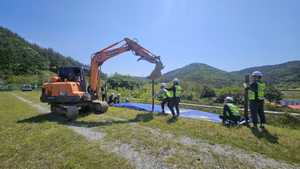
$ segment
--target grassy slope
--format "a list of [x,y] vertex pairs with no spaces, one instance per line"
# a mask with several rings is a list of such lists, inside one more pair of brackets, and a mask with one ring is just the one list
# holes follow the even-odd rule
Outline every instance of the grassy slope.
[[146,112],[140,112],[128,109],[114,108],[108,114],[124,118],[129,120],[141,122],[139,124],[154,128],[158,128],[164,131],[169,131],[172,133],[179,135],[185,135],[194,138],[206,139],[212,143],[229,144],[235,147],[238,147],[247,150],[252,150],[266,155],[273,158],[293,162],[300,162],[300,155],[298,151],[300,148],[300,131],[287,128],[277,127],[268,124],[268,131],[260,132],[253,131],[245,126],[241,126],[232,128],[228,128],[220,124],[201,120],[187,119],[181,118],[177,121],[170,120],[170,116],[161,116],[155,113],[154,114]]
[[[64,125],[50,120],[47,116],[41,115],[41,112],[22,101],[17,99],[8,92],[2,92],[0,96],[0,120],[1,118],[0,127],[0,168],[81,168],[99,168],[100,165],[104,168],[132,168],[124,158],[115,155],[99,148],[98,142],[90,142],[85,138],[69,129]],[[33,119],[30,117],[34,117],[34,122],[27,119]],[[37,98],[33,96],[32,99],[36,98],[35,102],[38,102]],[[33,91],[32,94],[36,94]]]
[[[28,104],[22,102],[16,99],[8,93],[1,93],[0,100],[0,105],[3,109],[0,110],[1,125],[1,144],[0,168],[27,166],[29,168],[54,165],[56,167],[75,168],[76,166],[87,167],[95,167],[95,164],[108,167],[125,168],[131,167],[124,159],[99,148],[96,143],[92,142],[85,144],[87,140],[81,136],[71,131],[64,125],[52,121],[45,116],[39,116],[40,112],[33,108],[28,107]],[[182,135],[207,140],[212,144],[228,144],[234,147],[238,147],[250,152],[255,151],[276,159],[280,159],[289,162],[300,162],[300,156],[298,151],[300,148],[300,131],[288,128],[278,127],[271,125],[267,125],[268,131],[262,132],[255,132],[244,126],[229,128],[218,123],[213,123],[207,121],[181,118],[177,121],[170,120],[170,116],[162,116],[158,114],[114,107],[110,107],[109,111],[105,114],[123,118],[132,121],[139,122],[140,125],[146,126],[179,136]],[[104,123],[107,127],[107,140],[117,140],[127,142],[133,139],[140,140],[139,144],[147,145],[151,147],[175,148],[182,146],[179,142],[178,145],[170,144],[169,140],[163,140],[161,144],[147,139],[147,133],[135,133],[125,127],[129,124],[119,123]],[[93,114],[76,119],[76,122],[85,122],[92,126],[99,123],[96,115]],[[24,94],[28,100],[39,103],[38,97],[41,93],[29,92]],[[170,163],[175,163],[179,157],[169,157]],[[34,122],[38,121],[38,123],[31,123],[25,120],[34,117]],[[176,163],[188,163],[185,160]],[[150,153],[156,153],[155,148]],[[6,104],[8,100],[12,105]],[[9,114],[4,112],[11,112]],[[21,93],[15,92],[21,95]]]

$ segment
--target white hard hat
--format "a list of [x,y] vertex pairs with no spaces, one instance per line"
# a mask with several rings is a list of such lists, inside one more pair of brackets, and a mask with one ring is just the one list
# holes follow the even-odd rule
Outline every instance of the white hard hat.
[[128,100],[129,100],[129,98],[125,99]]
[[164,87],[167,85],[165,83],[161,83],[161,86]]
[[107,82],[102,83],[105,85],[106,83]]
[[111,93],[112,96],[114,96],[114,93]]
[[231,100],[229,101],[233,102],[233,98],[228,96],[223,100]]
[[118,97],[119,96],[122,94],[118,93]]
[[174,78],[173,82],[177,82],[178,83],[180,81],[176,78]]
[[252,76],[255,76],[262,77],[262,73],[259,71],[254,71],[252,74]]

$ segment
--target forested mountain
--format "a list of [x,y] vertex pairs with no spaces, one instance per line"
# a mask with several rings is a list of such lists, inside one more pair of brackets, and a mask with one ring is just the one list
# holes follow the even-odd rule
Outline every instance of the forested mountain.
[[300,60],[295,60],[297,61],[291,61],[280,64],[272,65],[261,66],[257,67],[253,67],[237,71],[232,72],[240,75],[249,74],[251,75],[252,72],[257,70],[262,72],[263,76],[262,81],[266,82],[267,85],[274,86],[287,89],[290,88],[295,88],[300,87]]
[[217,88],[221,88],[225,86],[237,85],[241,85],[244,81],[244,77],[241,75],[234,73],[227,72],[210,66],[202,63],[192,63],[182,68],[171,71],[166,73],[162,75],[163,76],[155,81],[158,82],[167,82],[171,81],[175,78],[179,78],[180,80],[198,82],[212,85]]
[[[16,33],[15,33],[4,27],[0,26],[0,78],[4,79],[8,82],[13,82],[11,83],[17,82],[11,79],[15,76],[34,76],[36,70],[39,71],[46,70],[46,62],[50,62],[50,67],[54,66],[63,65],[84,65],[76,60],[69,56],[66,57],[55,51],[51,48],[44,48],[40,47],[36,44],[30,43]],[[101,73],[104,77],[108,75]]]
[[250,74],[250,81],[252,72],[256,71],[258,70],[262,72],[263,76],[262,81],[266,83],[267,86],[275,86],[284,89],[296,88],[300,86],[300,61],[291,61],[276,65],[269,65],[257,67],[253,67],[245,69],[239,71],[229,72],[223,71],[205,64],[201,63],[193,63],[181,68],[163,74],[161,78],[158,79],[154,82],[170,82],[175,78],[179,78],[180,80],[198,82],[210,85],[212,85],[217,88],[220,88],[233,85],[241,86],[244,81],[244,74]]
[[[169,82],[176,78],[185,81],[190,81],[205,84],[212,85],[216,88],[220,88],[233,85],[241,86],[244,83],[244,74],[250,74],[254,71],[258,70],[263,73],[263,81],[269,86],[276,86],[284,89],[299,87],[300,81],[300,61],[290,61],[283,64],[254,67],[232,72],[226,72],[202,63],[193,63],[166,73],[160,78],[155,80],[156,83]],[[32,76],[33,78],[27,81],[35,81],[34,75],[36,70],[40,71],[42,70],[46,70],[46,66],[45,62],[50,62],[50,66],[67,65],[84,65],[70,57],[71,56],[66,57],[55,51],[51,48],[43,48],[35,44],[30,43],[16,33],[13,32],[6,28],[0,27],[0,79],[6,80],[6,83],[14,83],[23,82],[21,78],[25,76]],[[119,75],[117,76],[119,81],[110,79],[112,83],[121,84],[122,79],[127,79],[130,77]],[[139,85],[140,81],[139,79],[135,81],[132,77],[129,81],[134,86]],[[101,79],[107,79],[107,74],[101,73]],[[44,77],[39,78],[44,80],[38,81],[39,85],[43,83],[46,78]],[[40,73],[39,73],[40,76],[46,76]],[[110,78],[117,78],[115,76]],[[21,79],[19,81],[15,79]]]

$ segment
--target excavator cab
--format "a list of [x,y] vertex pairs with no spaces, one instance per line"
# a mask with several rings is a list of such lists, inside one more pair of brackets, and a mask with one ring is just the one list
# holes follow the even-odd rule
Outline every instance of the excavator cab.
[[58,70],[58,76],[61,80],[63,82],[79,82],[81,87],[81,91],[87,92],[86,91],[86,80],[84,72],[84,67],[79,65],[78,65],[70,66],[60,66]]

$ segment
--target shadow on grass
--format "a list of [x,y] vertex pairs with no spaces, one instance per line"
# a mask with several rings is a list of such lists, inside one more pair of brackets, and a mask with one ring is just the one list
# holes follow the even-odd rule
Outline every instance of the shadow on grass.
[[178,117],[176,118],[172,118],[171,116],[171,118],[167,120],[167,124],[170,124],[178,121]]
[[[67,121],[60,118],[52,113],[45,113],[47,114],[43,114],[32,117],[18,121],[16,122],[19,123],[34,123],[53,122],[57,122],[57,123],[69,126],[88,127],[86,128],[93,127],[102,126],[106,126],[114,124],[122,124],[131,123],[127,121],[120,121],[110,120],[102,122],[97,122],[81,121],[77,121],[73,120]],[[83,117],[88,115],[91,113],[87,113],[83,115],[81,113],[80,117]]]
[[48,113],[42,114],[32,117],[17,121],[17,123],[42,123],[46,121],[51,121],[49,122],[58,121],[50,117],[51,113],[51,112]]
[[221,125],[227,128],[232,128],[241,129],[242,127],[242,125],[232,124],[223,124]]
[[[90,127],[103,126],[105,126],[115,124],[133,123],[136,122],[143,122],[145,123],[150,121],[153,120],[153,113],[151,112],[144,114],[137,114],[135,118],[130,120],[112,120],[112,119],[102,122],[95,122],[79,121],[75,121],[75,119],[69,120],[70,121],[65,120],[57,115],[54,114],[50,112],[48,113],[42,114],[28,118],[21,120],[17,121],[17,123],[34,123],[53,122],[57,122],[57,123],[66,125],[70,126],[70,125]],[[82,118],[91,114],[93,113],[88,110],[80,110],[78,119],[79,118]],[[100,115],[104,113],[95,113],[96,115]]]
[[276,134],[274,135],[273,135],[267,130],[266,129],[261,131],[256,131],[258,130],[252,129],[250,127],[250,131],[251,130],[253,135],[259,139],[263,139],[263,138],[269,142],[272,143],[276,144],[280,143],[278,142],[278,138]]
[[[17,121],[17,123],[42,123],[47,121],[50,122],[55,122],[62,123],[62,124],[67,122],[71,122],[73,120],[70,120],[68,121],[50,112],[48,113],[46,113],[35,116],[21,120]],[[91,113],[93,113],[88,110],[79,110],[79,114],[78,118],[82,118],[91,114]]]
[[145,123],[150,121],[153,120],[153,114],[154,116],[153,112],[148,112],[150,113],[141,114],[137,114],[135,118],[130,120],[130,121],[137,122],[144,122]]

